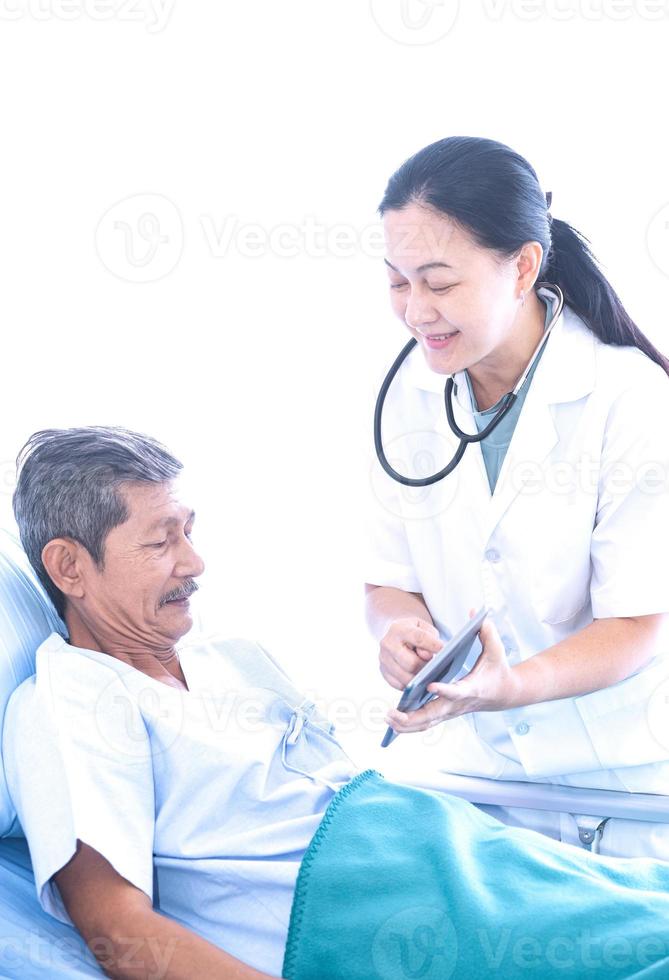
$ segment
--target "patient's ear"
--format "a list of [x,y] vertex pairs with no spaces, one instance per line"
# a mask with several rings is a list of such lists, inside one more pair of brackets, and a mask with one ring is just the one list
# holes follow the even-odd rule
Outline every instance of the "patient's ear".
[[60,591],[67,597],[80,598],[84,597],[84,586],[81,557],[82,546],[71,538],[55,538],[48,542],[43,549],[41,557],[44,566],[49,576]]

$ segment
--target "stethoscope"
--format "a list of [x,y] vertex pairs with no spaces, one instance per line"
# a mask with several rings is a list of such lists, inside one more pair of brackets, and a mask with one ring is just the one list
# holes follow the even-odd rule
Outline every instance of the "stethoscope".
[[383,448],[381,430],[383,408],[388,391],[399,369],[418,342],[415,338],[411,339],[402,350],[391,367],[380,389],[375,408],[374,423],[374,437],[376,453],[381,466],[390,477],[401,484],[411,487],[425,487],[435,484],[450,474],[459,463],[469,443],[482,441],[493,432],[511,408],[532,367],[544,346],[553,327],[561,315],[564,304],[564,296],[559,286],[551,283],[538,283],[537,288],[545,288],[556,292],[557,303],[550,323],[545,330],[542,338],[514,389],[503,396],[499,410],[487,426],[475,434],[465,433],[456,423],[452,406],[452,392],[455,385],[453,374],[448,377],[444,392],[446,415],[451,430],[461,441],[452,459],[445,468],[430,477],[420,478],[409,478],[397,472],[388,462]]

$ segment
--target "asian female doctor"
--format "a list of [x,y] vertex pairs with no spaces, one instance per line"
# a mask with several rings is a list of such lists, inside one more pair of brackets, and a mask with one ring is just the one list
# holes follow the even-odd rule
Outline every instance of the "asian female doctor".
[[[565,221],[553,218],[533,167],[511,148],[489,139],[453,137],[429,145],[402,164],[389,181],[379,211],[383,218],[391,305],[416,341],[388,387],[382,414],[383,454],[396,474],[415,481],[443,470],[461,446],[444,410],[447,377],[455,382],[448,395],[456,425],[469,435],[483,431],[505,406],[504,396],[518,387],[516,400],[483,441],[470,443],[448,475],[426,486],[405,486],[379,465],[374,471],[366,597],[368,623],[380,646],[380,670],[389,685],[401,690],[436,650],[483,604],[496,611],[482,626],[469,673],[454,683],[432,686],[436,698],[412,714],[390,710],[387,721],[400,734],[442,725],[438,759],[445,772],[669,795],[669,362],[637,328],[596,263],[585,239]],[[601,853],[669,858],[669,826],[611,818],[597,826]],[[491,808],[501,818],[579,845],[579,815]]]

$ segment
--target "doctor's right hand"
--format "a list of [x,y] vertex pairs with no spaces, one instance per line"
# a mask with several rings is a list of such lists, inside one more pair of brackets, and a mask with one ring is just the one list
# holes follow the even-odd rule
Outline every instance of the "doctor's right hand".
[[394,620],[381,641],[379,659],[381,674],[390,685],[399,690],[403,690],[418,672],[444,645],[436,628],[430,623],[415,616]]

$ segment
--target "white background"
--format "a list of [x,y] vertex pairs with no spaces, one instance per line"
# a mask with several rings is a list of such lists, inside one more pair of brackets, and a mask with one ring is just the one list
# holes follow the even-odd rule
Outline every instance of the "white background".
[[360,505],[371,465],[371,413],[378,382],[406,337],[390,314],[375,211],[392,171],[425,144],[448,135],[480,135],[505,142],[528,158],[553,196],[552,213],[585,233],[632,316],[657,345],[667,352],[667,277],[669,270],[669,151],[666,128],[666,55],[669,38],[669,0],[556,0],[552,2],[367,0],[232,3],[179,0],[0,0],[1,163],[2,429],[0,436],[0,523],[10,526],[14,456],[31,431],[45,427],[116,423],[152,433],[183,459],[193,480],[198,543],[209,566],[198,597],[201,623],[224,634],[252,636],[267,646],[302,686],[317,694],[361,753],[378,742],[383,727],[360,712],[375,694],[389,704],[397,699],[377,675],[377,649],[364,628],[359,547],[363,520]]

